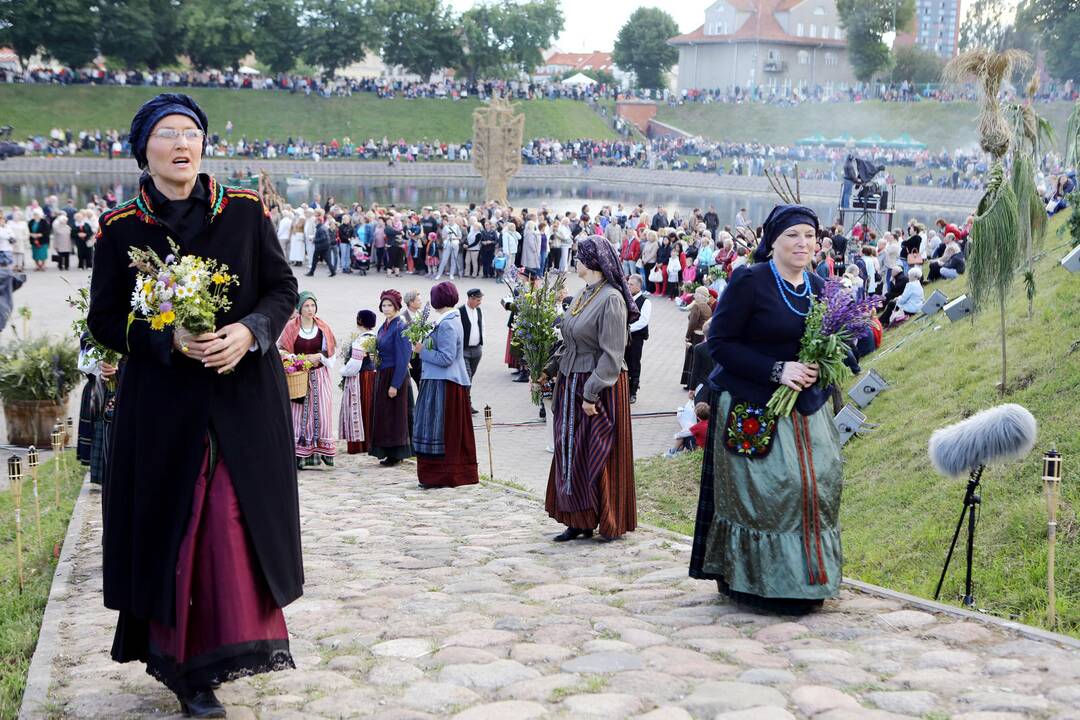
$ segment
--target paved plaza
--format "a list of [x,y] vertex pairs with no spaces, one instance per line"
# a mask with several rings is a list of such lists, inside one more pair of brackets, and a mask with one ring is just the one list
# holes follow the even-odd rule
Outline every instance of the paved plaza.
[[[992,720],[1080,718],[1080,653],[987,625],[934,614],[847,589],[817,613],[793,619],[749,613],[722,600],[713,584],[687,578],[689,546],[683,539],[642,529],[614,542],[551,543],[560,526],[547,518],[536,499],[488,483],[450,490],[419,490],[410,464],[386,470],[367,457],[344,457],[336,468],[305,472],[299,480],[306,579],[306,596],[286,609],[297,669],[231,682],[218,692],[233,720],[347,718],[490,720],[545,718],[776,720],[794,718],[849,720],[911,717]],[[47,706],[24,707],[24,717],[78,718],[178,717],[176,700],[137,664],[117,665],[108,656],[116,614],[101,607],[100,495],[84,490],[81,523],[68,536],[74,540],[62,565],[68,574],[49,606],[42,652],[55,651],[40,681],[50,688]],[[49,639],[51,616],[57,618],[55,635]]]
[[[503,362],[507,336],[508,314],[498,301],[509,293],[506,286],[489,279],[455,279],[463,303],[467,289],[477,286],[484,291],[485,349],[474,382],[473,403],[480,410],[486,404],[492,408],[495,427],[492,434],[495,479],[517,483],[535,493],[544,492],[551,456],[545,449],[549,443],[537,408],[531,404],[528,384],[511,382],[512,373]],[[687,399],[679,384],[687,316],[665,298],[654,299],[650,338],[645,344],[641,390],[632,411],[642,415],[634,424],[635,455],[639,457],[658,454],[670,446],[678,427],[672,412]],[[300,290],[311,290],[319,299],[319,316],[331,325],[340,343],[348,341],[354,332],[356,311],[366,308],[377,312],[379,293],[388,288],[421,290],[426,300],[433,281],[416,275],[390,279],[373,271],[366,276],[340,274],[331,279],[322,264],[314,277],[306,277],[300,268],[296,268]],[[89,285],[89,273],[74,271],[62,273],[52,268],[43,273],[29,272],[27,284],[14,295],[14,307],[29,306],[32,312],[31,333],[69,333],[75,314],[63,300],[77,288]],[[477,415],[476,439],[481,473],[489,473],[487,443],[482,416]],[[334,382],[334,420],[336,433],[341,390]],[[568,288],[575,293],[582,283],[573,273],[568,278]],[[78,416],[78,397],[70,398],[70,415]],[[12,324],[21,332],[22,320],[13,314]],[[10,327],[0,338],[13,338]],[[652,413],[668,413],[663,417],[653,417]]]

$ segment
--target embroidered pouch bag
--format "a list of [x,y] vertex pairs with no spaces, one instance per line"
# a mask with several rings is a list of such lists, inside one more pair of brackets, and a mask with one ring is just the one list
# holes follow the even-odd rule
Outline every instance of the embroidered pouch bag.
[[733,399],[724,427],[723,445],[733,455],[757,459],[765,457],[770,451],[776,428],[776,418],[769,413],[764,404],[759,404]]

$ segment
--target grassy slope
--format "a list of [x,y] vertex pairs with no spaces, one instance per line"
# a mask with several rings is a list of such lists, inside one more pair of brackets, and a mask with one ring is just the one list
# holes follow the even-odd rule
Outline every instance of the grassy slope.
[[[210,89],[186,89],[205,108],[214,129],[222,133],[226,121],[231,120],[235,127],[233,137],[284,139],[289,136],[316,140],[349,137],[355,142],[386,136],[390,139],[464,141],[472,136],[472,113],[479,101],[380,99],[366,93],[347,98],[318,98],[273,91]],[[121,87],[4,85],[0,85],[0,124],[9,124],[15,127],[15,136],[46,135],[52,127],[79,129],[126,129],[138,105],[158,92],[157,88]],[[525,137],[592,138],[614,137],[601,118],[583,103],[566,100],[519,102],[526,115]]]
[[10,490],[0,493],[0,718],[15,718],[18,714],[30,661],[36,646],[42,617],[50,590],[59,550],[86,470],[75,461],[75,452],[69,451],[66,458],[68,473],[62,479],[60,509],[56,510],[54,504],[54,480],[57,476],[55,460],[44,463],[39,469],[39,491],[41,506],[42,544],[38,545],[36,537],[32,484],[28,477],[24,484],[22,498],[22,542],[25,583],[23,592],[19,594],[16,566],[14,504]]
[[[889,140],[906,132],[936,152],[943,146],[950,150],[976,142],[976,106],[972,103],[885,103],[872,101],[855,104],[812,104],[791,108],[762,105],[733,105],[729,104],[687,105],[672,109],[662,105],[657,118],[686,131],[713,139],[791,143],[800,138],[820,134],[832,138],[846,133],[856,138],[876,133]],[[1037,105],[1037,112],[1052,122],[1057,138],[1063,135],[1071,108],[1070,103],[1056,102]]]
[[[866,358],[863,367],[874,367],[892,386],[867,409],[869,421],[882,424],[873,434],[852,440],[845,448],[846,461],[843,518],[846,575],[924,597],[931,597],[961,508],[965,481],[940,478],[930,467],[925,453],[930,432],[1001,401],[995,390],[1000,360],[997,314],[989,311],[972,321],[953,324],[938,316],[935,331],[921,321],[887,333],[883,350],[904,339],[910,339],[898,350]],[[1023,287],[1015,284],[1007,312],[1010,392],[1006,400],[1026,406],[1041,423],[1037,448],[1025,461],[990,469],[984,474],[982,515],[976,538],[975,591],[978,605],[991,613],[1035,625],[1045,623],[1046,515],[1041,478],[1041,452],[1054,443],[1065,458],[1056,568],[1059,629],[1080,637],[1080,448],[1080,390],[1080,326],[1080,278],[1064,271],[1057,262],[1066,250],[1058,248],[1038,264],[1034,319],[1027,320]],[[651,459],[637,463],[639,502],[645,521],[692,533],[700,469],[700,452],[677,460]],[[941,597],[950,601],[962,595],[963,553],[959,548]],[[952,298],[964,292],[964,278],[937,286]],[[1052,224],[1048,248],[1062,243],[1055,233],[1064,218]]]

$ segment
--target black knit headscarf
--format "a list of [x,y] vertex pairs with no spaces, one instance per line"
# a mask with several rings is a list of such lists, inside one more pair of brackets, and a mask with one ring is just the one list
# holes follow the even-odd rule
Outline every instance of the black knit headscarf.
[[807,224],[814,227],[815,232],[819,231],[819,223],[816,213],[811,209],[803,205],[782,204],[774,207],[764,223],[762,237],[754,253],[754,262],[767,262],[771,254],[774,242],[786,229],[799,224]]
[[605,237],[593,235],[578,242],[578,260],[590,269],[601,273],[606,281],[621,292],[627,305],[628,323],[636,321],[640,314],[622,271],[621,264],[611,243]]
[[185,94],[177,93],[162,93],[144,103],[136,113],[131,123],[129,139],[133,154],[140,168],[147,168],[146,147],[152,130],[163,117],[176,114],[188,117],[197,124],[204,134],[202,145],[205,150],[208,121],[206,114],[192,98]]

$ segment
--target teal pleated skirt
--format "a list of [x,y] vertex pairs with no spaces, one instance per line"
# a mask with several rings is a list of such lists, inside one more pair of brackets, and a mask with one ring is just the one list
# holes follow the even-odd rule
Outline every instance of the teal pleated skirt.
[[717,579],[723,589],[764,598],[819,600],[836,596],[842,576],[842,555],[839,516],[842,487],[842,461],[839,438],[827,404],[810,416],[795,414],[778,420],[771,450],[764,458],[754,459],[731,454],[724,447],[724,424],[732,401],[726,391],[714,399],[706,459],[704,463],[691,576]]

